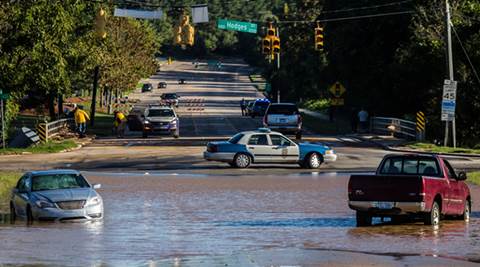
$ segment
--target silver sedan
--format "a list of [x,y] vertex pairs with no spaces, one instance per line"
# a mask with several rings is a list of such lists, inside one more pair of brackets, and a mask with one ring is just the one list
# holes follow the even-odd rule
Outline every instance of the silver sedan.
[[55,221],[82,220],[98,220],[103,218],[103,201],[101,197],[95,190],[101,187],[100,183],[92,185],[77,171],[73,170],[50,170],[42,171],[28,172],[21,177],[16,186],[12,191],[10,202],[11,219],[14,221],[18,216],[24,218],[29,222],[34,220]]

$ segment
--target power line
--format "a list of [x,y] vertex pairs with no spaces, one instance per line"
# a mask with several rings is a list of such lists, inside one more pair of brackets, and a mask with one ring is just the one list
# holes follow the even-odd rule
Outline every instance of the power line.
[[480,86],[480,78],[476,70],[476,69],[473,64],[465,48],[463,45],[463,43],[460,38],[453,24],[451,24],[451,28],[452,28],[458,41],[459,41],[461,47],[468,61],[479,84]]
[[390,6],[394,6],[399,5],[410,2],[412,2],[412,0],[404,0],[406,1],[401,1],[392,3],[384,4],[381,5],[367,6],[355,8],[343,9],[335,10],[331,10],[321,11],[321,14],[336,13],[353,11],[362,10],[372,9]]
[[[377,17],[390,16],[406,14],[411,14],[416,12],[414,11],[401,11],[397,12],[383,13],[375,14],[358,16],[344,17],[328,19],[310,20],[287,21],[282,21],[274,22],[279,24],[302,23],[307,24],[319,22],[326,22],[341,21],[358,19],[373,18]],[[252,21],[255,22],[264,22],[262,21]]]

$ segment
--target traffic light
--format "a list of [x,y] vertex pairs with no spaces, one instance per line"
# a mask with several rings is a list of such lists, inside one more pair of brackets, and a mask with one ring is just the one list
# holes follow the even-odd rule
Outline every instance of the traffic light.
[[179,45],[182,43],[182,38],[181,33],[182,35],[182,30],[181,26],[174,26],[174,44]]
[[101,8],[100,8],[96,15],[95,22],[95,31],[98,38],[102,39],[106,38],[107,34],[106,29],[106,11]]
[[184,14],[179,17],[179,18],[178,22],[176,26],[174,26],[174,44],[183,46],[186,45],[193,46],[194,42],[194,36],[195,30],[193,26],[189,24],[189,16]]
[[185,35],[184,36],[184,43],[190,46],[193,46],[194,42],[194,31],[195,31],[193,26],[187,24],[184,28]]
[[273,37],[272,38],[272,52],[275,53],[280,53],[280,38],[276,36],[275,36]]
[[324,32],[323,27],[317,26],[315,29],[315,50],[318,51],[323,51],[324,45]]
[[272,42],[271,38],[267,37],[264,37],[262,41],[262,53],[268,55],[272,54]]
[[267,30],[267,34],[266,34],[268,38],[271,38],[276,36],[276,32],[275,28],[274,28],[270,25],[268,29]]

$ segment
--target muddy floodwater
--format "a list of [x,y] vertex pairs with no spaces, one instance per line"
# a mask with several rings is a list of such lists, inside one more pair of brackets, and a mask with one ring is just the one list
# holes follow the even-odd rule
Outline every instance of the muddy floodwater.
[[0,262],[15,264],[55,264],[85,266],[102,265],[115,266],[148,265],[168,259],[185,259],[198,256],[232,255],[238,252],[291,248],[304,250],[325,249],[395,255],[427,255],[480,262],[480,207],[477,200],[480,195],[480,187],[471,187],[474,202],[472,218],[468,224],[462,221],[444,221],[438,229],[415,223],[400,225],[383,224],[371,227],[356,228],[354,214],[346,205],[348,175],[316,174],[284,176],[225,176],[158,174],[115,174],[85,173],[91,183],[101,183],[103,188],[98,191],[103,197],[105,208],[104,222],[86,223],[34,223],[31,227],[20,221],[14,224],[3,223],[0,227]]

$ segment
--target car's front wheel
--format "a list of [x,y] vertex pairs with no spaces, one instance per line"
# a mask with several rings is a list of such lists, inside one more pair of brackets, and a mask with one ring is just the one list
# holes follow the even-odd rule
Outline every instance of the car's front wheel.
[[356,214],[356,225],[357,227],[370,226],[372,225],[372,216],[366,212],[361,211],[357,211]]
[[26,209],[26,220],[27,224],[31,224],[32,223],[34,218],[33,219],[33,214],[30,206],[27,206]]
[[320,168],[320,167],[322,163],[322,159],[320,155],[321,154],[316,153],[312,153],[307,157],[305,165],[309,168],[311,169],[315,169]]
[[234,163],[235,167],[240,168],[247,168],[251,163],[251,158],[249,155],[242,153],[240,153],[236,155],[234,159]]
[[16,213],[15,207],[14,207],[13,203],[10,203],[10,222],[13,223],[15,222],[17,214]]

